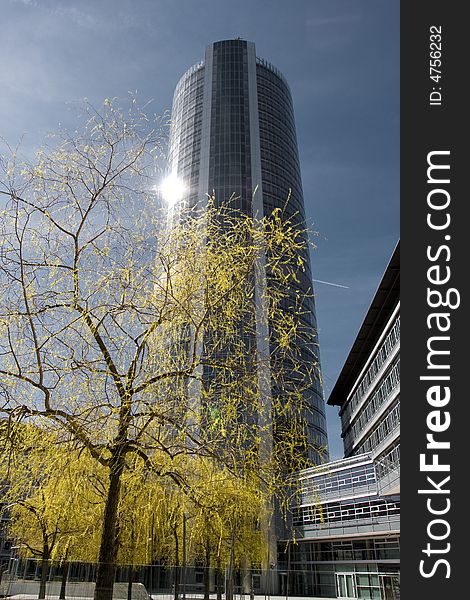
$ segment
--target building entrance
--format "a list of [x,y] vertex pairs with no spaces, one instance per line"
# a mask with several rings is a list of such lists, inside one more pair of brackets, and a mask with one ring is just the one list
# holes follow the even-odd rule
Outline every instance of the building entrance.
[[358,572],[350,572],[348,573],[336,573],[336,588],[337,598],[346,599],[358,599],[365,598],[375,600],[400,600],[400,590],[399,575],[394,573],[383,573],[385,574],[366,572],[362,573]]
[[336,580],[337,598],[343,598],[352,599],[357,598],[356,591],[355,579],[353,573],[336,573]]

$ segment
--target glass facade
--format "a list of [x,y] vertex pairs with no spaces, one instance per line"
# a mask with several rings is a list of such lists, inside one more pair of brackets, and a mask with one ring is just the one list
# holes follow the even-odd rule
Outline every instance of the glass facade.
[[398,440],[381,455],[377,458],[376,463],[376,467],[377,477],[380,479],[384,477],[394,470],[399,469],[400,465],[400,444]]
[[175,91],[172,114],[171,133],[171,139],[178,140],[178,144],[172,144],[170,148],[170,162],[178,164],[178,173],[184,180],[189,190],[189,197],[191,202],[195,202],[198,196],[197,192],[199,180],[199,159],[201,143],[204,70],[202,62],[188,71],[181,79]]
[[382,496],[380,490],[375,462],[370,455],[364,454],[328,463],[323,466],[302,471],[296,475],[300,484],[300,491],[291,509],[294,541],[280,542],[280,560],[289,573],[289,591],[294,595],[312,595],[318,597],[359,598],[376,598],[382,600],[399,600],[399,561],[400,497],[395,495]]
[[400,359],[399,355],[400,339],[400,318],[398,308],[385,329],[382,340],[369,359],[368,363],[349,396],[340,409],[345,456],[351,456],[368,452],[372,453],[375,458],[383,457],[391,448],[399,445],[400,409]]
[[291,505],[291,528],[280,548],[283,564],[290,573],[289,588],[293,594],[343,598],[365,598],[385,600],[400,600],[399,554],[400,506],[400,376],[399,255],[397,246],[337,382],[330,396],[329,403],[340,407],[345,458],[299,472],[296,476],[299,490]]
[[354,392],[342,409],[340,413],[344,420],[351,418],[352,415],[366,395],[370,387],[375,381],[383,366],[398,347],[400,340],[400,317],[397,316],[390,331],[383,342],[370,365],[361,379]]
[[393,393],[398,392],[400,381],[399,371],[400,361],[398,360],[393,364],[380,383],[375,391],[363,406],[354,419],[344,430],[344,439],[345,455],[349,455],[354,445],[361,439],[366,428],[370,424],[372,419],[382,407],[390,400]]
[[248,59],[246,43],[240,43],[237,39],[224,42],[217,42],[213,46],[211,112],[210,119],[210,150],[208,192],[214,193],[217,200],[224,202],[232,198],[231,204],[247,213],[251,212],[252,185],[251,180],[250,123],[248,87]]
[[[204,62],[195,65],[185,73],[176,87],[173,104],[170,144],[170,166],[184,181],[188,188],[186,200],[190,205],[203,202],[207,195],[214,195],[218,202],[230,202],[232,206],[254,216],[269,215],[275,208],[282,208],[287,218],[292,218],[303,228],[305,217],[292,99],[288,84],[280,72],[268,62],[256,57],[254,43],[237,39],[216,42],[207,47]],[[298,351],[306,367],[304,372],[294,372],[284,357],[280,366],[273,342],[271,349],[271,368],[282,368],[284,382],[298,378],[309,383],[304,392],[305,418],[310,444],[326,449],[327,435],[324,402],[320,371],[319,353],[309,253],[307,249],[303,257],[306,268],[296,286],[292,286],[292,300],[303,297],[302,338]],[[283,390],[275,387],[273,380],[271,393],[282,398]],[[273,415],[274,430],[282,430],[280,419]],[[310,458],[315,463],[321,461],[318,453],[312,452]],[[266,274],[267,283],[269,287],[269,274]]]
[[323,466],[299,472],[297,478],[301,488],[291,507],[292,526],[297,539],[333,537],[392,531],[399,532],[400,499],[398,495],[384,496],[380,494],[375,463],[369,453],[331,462]]
[[380,600],[398,600],[400,596],[400,576],[399,571],[400,539],[397,534],[385,537],[376,537],[365,539],[344,539],[301,542],[287,546],[281,555],[283,564],[288,565],[289,593],[293,595],[312,597],[357,598],[374,598]]
[[385,516],[400,515],[400,503],[399,498],[392,497],[386,498],[364,497],[366,498],[355,498],[333,502],[323,505],[304,507],[295,510],[293,517],[293,522],[294,526],[310,524],[330,525],[338,523],[344,525],[345,521],[368,520],[378,517]]
[[339,540],[306,542],[296,546],[292,546],[290,559],[292,564],[305,564],[318,562],[349,561],[353,560],[358,561],[371,561],[394,560],[399,559],[399,538],[396,536],[380,537],[366,539],[359,539]]

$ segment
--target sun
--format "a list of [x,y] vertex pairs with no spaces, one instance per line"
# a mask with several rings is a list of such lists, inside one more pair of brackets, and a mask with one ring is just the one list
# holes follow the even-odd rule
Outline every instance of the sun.
[[187,186],[185,184],[182,179],[179,178],[175,172],[172,172],[163,180],[159,188],[159,190],[164,200],[171,206],[173,206],[182,199],[187,190]]

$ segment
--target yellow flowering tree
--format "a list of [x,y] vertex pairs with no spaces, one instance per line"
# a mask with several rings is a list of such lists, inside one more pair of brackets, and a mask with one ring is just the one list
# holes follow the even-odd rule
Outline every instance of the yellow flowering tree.
[[126,477],[137,469],[174,486],[196,506],[201,502],[186,459],[194,456],[209,459],[238,478],[256,477],[265,500],[280,491],[283,472],[305,465],[306,448],[304,391],[318,375],[317,367],[300,347],[316,343],[303,318],[305,298],[290,289],[302,274],[306,243],[305,231],[278,211],[259,220],[208,198],[199,206],[162,207],[155,192],[155,166],[161,154],[162,135],[133,104],[125,113],[108,100],[100,113],[87,106],[87,120],[77,132],[58,136],[52,149],[42,149],[32,164],[21,163],[14,153],[2,159],[0,247],[0,413],[11,422],[29,422],[59,437],[65,436],[105,473],[95,600],[111,600],[122,535],[118,517]]

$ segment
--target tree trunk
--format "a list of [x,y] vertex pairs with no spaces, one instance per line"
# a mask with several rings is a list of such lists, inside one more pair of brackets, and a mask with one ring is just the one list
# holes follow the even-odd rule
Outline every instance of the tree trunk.
[[228,573],[226,581],[226,600],[233,600],[234,594],[234,561],[235,539],[235,530],[232,526],[232,536],[230,549],[229,562]]
[[183,570],[182,577],[182,587],[183,585],[182,596],[183,600],[186,600],[186,592],[187,584],[186,580],[187,576],[186,561],[186,515],[187,514],[183,513],[183,537],[182,558]]
[[110,470],[108,491],[103,520],[95,588],[94,600],[112,600],[114,583],[116,571],[116,562],[118,546],[118,538],[119,530],[117,521],[118,505],[120,497],[121,481],[121,477],[124,465],[124,459],[119,455]]
[[44,600],[46,595],[46,585],[49,567],[49,561],[50,555],[49,550],[47,546],[45,546],[44,549],[41,562],[41,574],[39,590],[38,599],[40,600]]
[[65,600],[66,596],[66,584],[68,576],[70,562],[64,561],[62,565],[62,571],[61,584],[59,596],[59,600]]
[[209,600],[210,596],[210,545],[208,541],[206,541],[205,550],[205,560],[204,583],[204,600]]
[[222,600],[222,585],[223,579],[222,575],[220,557],[217,558],[216,571],[216,592],[217,600]]
[[128,591],[127,596],[128,600],[132,600],[132,587],[134,579],[134,569],[131,565],[129,568],[128,588]]
[[135,552],[135,544],[136,546],[135,537],[136,537],[135,530],[135,526],[134,519],[132,519],[131,524],[130,549],[131,555],[131,564],[129,565],[128,588],[128,600],[132,600],[132,587],[134,580],[135,572],[134,568]]
[[174,530],[175,546],[175,554],[174,577],[174,600],[178,600],[179,596],[179,544],[176,525]]
[[155,569],[154,562],[154,523],[155,513],[152,513],[151,522],[150,548],[150,553],[149,562],[150,566],[149,579],[149,595],[151,596],[153,592],[154,578],[154,567]]

